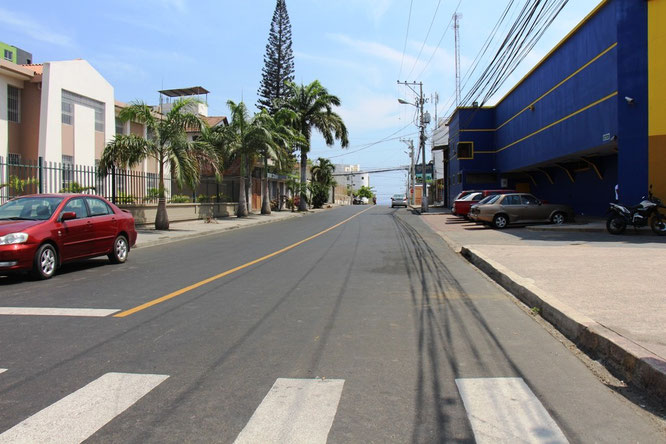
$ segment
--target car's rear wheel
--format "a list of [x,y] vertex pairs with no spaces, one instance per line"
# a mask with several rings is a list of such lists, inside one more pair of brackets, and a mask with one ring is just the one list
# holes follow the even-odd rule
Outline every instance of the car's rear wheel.
[[51,278],[55,272],[57,264],[57,253],[54,247],[50,244],[42,244],[35,254],[32,274],[36,279],[43,280]]
[[127,259],[129,251],[129,246],[126,236],[120,235],[116,237],[114,242],[112,251],[108,256],[110,261],[115,264],[124,263]]
[[498,229],[502,229],[506,227],[507,226],[509,221],[507,216],[502,214],[497,214],[493,219],[493,226]]
[[562,212],[555,212],[551,218],[551,222],[554,224],[563,224],[566,220],[566,215]]

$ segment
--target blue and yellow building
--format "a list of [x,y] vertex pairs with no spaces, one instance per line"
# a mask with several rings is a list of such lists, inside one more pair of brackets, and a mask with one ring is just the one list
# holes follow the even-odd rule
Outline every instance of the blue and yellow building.
[[449,121],[449,148],[445,154],[446,186],[448,203],[460,190],[505,187],[531,192],[547,201],[570,204],[578,214],[602,215],[614,197],[614,187],[619,184],[620,201],[634,205],[652,186],[654,194],[666,201],[666,0],[604,0],[493,107],[458,107]]

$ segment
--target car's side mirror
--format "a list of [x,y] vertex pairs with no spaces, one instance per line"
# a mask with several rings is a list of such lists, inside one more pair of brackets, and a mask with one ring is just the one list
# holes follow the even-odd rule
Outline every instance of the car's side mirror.
[[61,214],[61,221],[64,221],[62,222],[69,220],[76,219],[76,213],[74,212],[65,212]]

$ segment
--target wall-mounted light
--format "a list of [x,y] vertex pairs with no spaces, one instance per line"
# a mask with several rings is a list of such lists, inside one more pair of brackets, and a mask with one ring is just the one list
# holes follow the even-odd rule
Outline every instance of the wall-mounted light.
[[631,97],[625,96],[625,101],[630,105],[634,105],[635,103],[635,99]]

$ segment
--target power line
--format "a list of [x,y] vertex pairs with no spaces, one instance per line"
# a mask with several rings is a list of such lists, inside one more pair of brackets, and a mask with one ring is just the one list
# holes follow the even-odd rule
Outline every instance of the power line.
[[[452,20],[453,22],[453,16],[452,18],[447,25],[437,45],[433,51],[428,61],[421,72],[420,73],[420,74],[416,77],[421,78],[434,57],[437,51],[440,47],[443,40],[450,27]],[[462,1],[463,0],[459,0],[459,1],[453,14],[457,13],[458,10]]]
[[438,2],[434,13],[425,38],[418,54],[411,69],[405,78],[409,78],[417,64],[420,57],[427,41],[429,36],[440,6],[442,0],[438,0]]
[[413,0],[411,0],[410,3],[409,13],[408,16],[407,29],[405,37],[405,40],[403,48],[403,53],[402,53],[400,69],[398,77],[399,78],[401,77],[406,49],[408,38],[411,20],[411,16],[413,3]]
[[[417,134],[416,132],[402,135],[396,137],[392,137],[411,126],[412,126],[412,122],[397,130],[385,137],[379,140],[365,144],[361,145],[358,149],[347,151],[338,155],[332,156],[327,156],[328,159],[340,157],[350,154],[358,152],[384,142],[399,139],[400,137],[411,136]],[[313,157],[317,154],[312,153]]]

